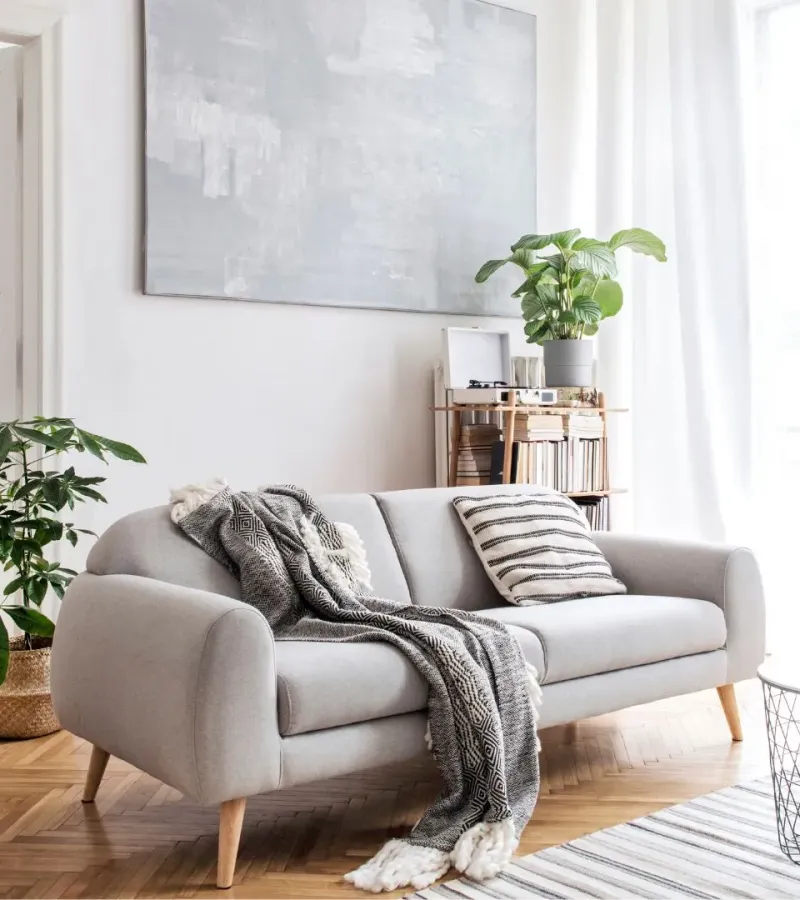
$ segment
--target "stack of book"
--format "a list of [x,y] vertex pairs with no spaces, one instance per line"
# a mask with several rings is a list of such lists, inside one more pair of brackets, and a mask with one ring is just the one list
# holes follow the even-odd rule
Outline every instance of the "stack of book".
[[581,413],[571,413],[563,417],[563,431],[565,436],[569,438],[599,439],[603,437],[605,433],[604,422],[603,418],[598,415]]
[[560,440],[564,437],[564,423],[560,415],[550,414],[516,414],[515,419],[514,441],[545,441]]
[[[513,441],[511,482],[521,484],[536,484],[567,493],[586,493],[606,490],[605,475],[605,442],[601,439],[571,437],[567,439],[528,441]],[[492,450],[490,468],[491,473],[490,484],[502,484],[505,442],[497,440]]]
[[498,426],[491,424],[474,424],[463,426],[460,440],[457,479],[457,486],[473,486],[490,484],[490,477],[493,446],[499,442],[500,430]]
[[605,531],[609,530],[609,498],[606,496],[603,497],[591,498],[584,497],[574,500],[585,516],[592,530],[599,531]]

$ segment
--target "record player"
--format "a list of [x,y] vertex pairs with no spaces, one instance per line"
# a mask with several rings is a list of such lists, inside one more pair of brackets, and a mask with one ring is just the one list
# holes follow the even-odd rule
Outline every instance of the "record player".
[[467,388],[452,388],[452,402],[461,405],[499,405],[512,403],[512,395],[516,395],[516,405],[554,405],[557,401],[557,393],[556,389],[538,388],[514,388],[502,381],[486,382],[471,379]]
[[443,330],[444,343],[445,387],[450,389],[451,400],[454,404],[486,406],[509,404],[515,393],[517,405],[553,405],[557,403],[557,393],[554,389],[517,387],[511,386],[512,372],[509,332],[503,331],[493,331],[475,328],[448,328]]

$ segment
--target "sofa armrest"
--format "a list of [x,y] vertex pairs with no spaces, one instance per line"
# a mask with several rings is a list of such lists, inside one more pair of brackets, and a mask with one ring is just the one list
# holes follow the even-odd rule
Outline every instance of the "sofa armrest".
[[277,720],[275,656],[272,632],[263,616],[255,609],[228,597],[133,575],[95,575],[83,573],[68,588],[57,624],[52,656],[52,691],[55,708],[63,727],[202,803],[212,804],[276,789],[280,780],[280,742]]
[[752,552],[746,548],[698,542],[689,542],[605,533],[593,535],[610,563],[614,573],[627,587],[631,594],[674,596],[706,600],[719,606],[724,613],[727,631],[728,683],[753,677],[765,654],[765,604],[759,568]]

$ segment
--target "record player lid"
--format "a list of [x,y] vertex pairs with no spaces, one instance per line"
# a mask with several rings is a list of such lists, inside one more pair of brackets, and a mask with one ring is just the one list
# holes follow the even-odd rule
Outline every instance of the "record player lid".
[[510,334],[506,331],[494,331],[476,328],[443,328],[445,384],[445,388],[467,388],[472,380],[488,383],[503,382],[510,384],[512,379],[510,347]]

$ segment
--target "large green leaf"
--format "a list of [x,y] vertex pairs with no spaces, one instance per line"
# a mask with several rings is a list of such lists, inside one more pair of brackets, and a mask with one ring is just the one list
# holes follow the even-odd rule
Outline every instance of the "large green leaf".
[[572,268],[586,270],[596,277],[610,276],[615,275],[617,270],[614,253],[606,243],[592,238],[583,238],[575,242],[573,249],[575,253],[572,262]]
[[6,677],[9,661],[9,654],[10,654],[8,633],[4,623],[0,616],[0,684],[3,683]]
[[602,311],[602,317],[603,319],[615,316],[619,313],[623,305],[623,292],[621,286],[615,281],[608,279],[599,281],[594,292],[594,298]]
[[62,450],[66,450],[66,443],[61,436],[47,434],[43,432],[18,425],[14,425],[13,429],[17,436],[21,438],[44,446],[49,449]]
[[42,637],[52,637],[56,626],[46,615],[35,609],[23,606],[14,605],[0,607],[14,622],[25,633]]
[[644,229],[633,228],[617,232],[608,242],[610,249],[615,250],[625,247],[635,252],[650,256],[662,262],[667,261],[665,245],[662,240],[652,233]]
[[106,438],[96,434],[90,435],[115,457],[127,461],[131,461],[139,463],[146,463],[146,460],[140,452],[130,445],[121,442]]
[[525,331],[527,338],[527,343],[535,343],[540,344],[544,341],[554,339],[556,336],[552,329],[551,325],[546,321],[528,322],[525,326]]
[[562,249],[570,249],[575,241],[580,236],[580,229],[573,229],[571,230],[541,235],[531,234],[522,236],[512,247],[512,252],[523,249],[532,250],[540,250],[550,246],[554,245]]
[[545,261],[534,264],[527,269],[528,279],[511,295],[514,297],[520,297],[529,292],[536,289],[540,281],[550,268],[549,263]]
[[82,446],[93,455],[105,462],[105,458],[102,446],[92,434],[79,429],[77,429],[78,438]]
[[523,269],[526,273],[530,274],[531,268],[537,264],[537,258],[535,252],[525,249],[513,251],[508,261]]
[[[487,281],[489,277],[509,262],[509,259],[503,259],[501,260],[490,260],[481,267],[475,276],[476,283],[483,283]],[[94,442],[95,436],[87,433],[81,432],[82,436],[86,435]],[[92,452],[91,448],[86,444],[87,448]]]
[[571,311],[575,317],[576,321],[582,324],[594,324],[600,321],[602,317],[602,310],[596,301],[590,297],[582,296],[574,299]]

